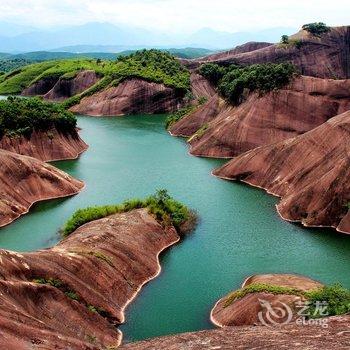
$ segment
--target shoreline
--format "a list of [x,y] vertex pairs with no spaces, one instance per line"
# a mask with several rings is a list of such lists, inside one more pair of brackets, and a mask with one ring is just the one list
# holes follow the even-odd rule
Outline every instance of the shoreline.
[[[180,236],[177,232],[175,228],[174,228],[177,234],[178,238],[162,248],[161,250],[157,252],[156,258],[158,266],[157,272],[152,276],[148,278],[143,282],[138,287],[134,293],[130,298],[128,298],[124,305],[121,307],[121,311],[122,315],[121,324],[117,326],[119,327],[121,325],[125,324],[126,317],[125,316],[126,312],[126,308],[133,302],[141,291],[143,287],[151,281],[155,279],[160,275],[162,271],[162,267],[160,263],[160,254],[164,252],[169,248],[175,245],[181,241],[181,237]],[[118,327],[118,330],[121,334],[121,339],[119,344],[117,345],[119,346],[122,344],[123,340],[123,333]]]
[[36,200],[37,201],[32,202],[25,212],[22,213],[18,215],[9,221],[4,224],[0,224],[0,229],[9,225],[18,219],[27,214],[28,214],[33,205],[37,204],[38,203],[52,200],[57,199],[59,199],[71,197],[76,195],[83,191],[86,187],[86,185],[84,181],[78,180],[76,180],[82,183],[83,185],[79,190],[74,192],[74,193],[52,197],[45,198]]
[[[323,228],[334,229],[335,231],[345,235],[350,235],[350,232],[342,231],[338,229],[338,226],[330,225],[329,226],[325,225],[309,225],[304,223],[303,220],[293,220],[285,218],[280,212],[278,206],[278,204],[275,205],[277,212],[281,219],[287,222],[301,224],[303,227],[308,228]],[[238,182],[243,183],[250,186],[254,188],[257,188],[262,190],[269,195],[271,195],[280,199],[283,197],[277,194],[276,194],[261,186],[253,184],[246,180],[236,180],[232,178],[221,176],[214,174],[215,168],[211,173],[211,175],[217,178],[233,182]]]

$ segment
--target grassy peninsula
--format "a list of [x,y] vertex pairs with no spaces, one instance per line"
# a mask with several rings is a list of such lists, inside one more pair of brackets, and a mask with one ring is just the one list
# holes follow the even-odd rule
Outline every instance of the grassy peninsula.
[[122,204],[90,207],[77,210],[68,221],[67,221],[62,230],[63,236],[68,236],[78,228],[86,223],[109,216],[114,214],[126,212],[130,211],[134,209],[147,208],[150,213],[160,222],[165,225],[173,225],[179,233],[184,233],[183,231],[182,225],[190,221],[192,228],[195,224],[195,215],[191,210],[181,203],[170,196],[166,190],[158,190],[155,194],[143,199],[132,199],[124,201]]

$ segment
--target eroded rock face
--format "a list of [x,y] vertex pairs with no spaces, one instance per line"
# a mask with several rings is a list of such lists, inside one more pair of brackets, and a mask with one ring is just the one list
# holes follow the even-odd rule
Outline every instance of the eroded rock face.
[[207,350],[220,349],[220,350],[253,349],[262,350],[271,349],[275,350],[288,349],[328,350],[333,349],[345,350],[350,348],[350,316],[345,316],[328,318],[328,328],[323,328],[319,326],[299,326],[294,323],[289,325],[274,328],[262,326],[227,327],[217,330],[211,330],[175,335],[124,345],[119,349],[138,350],[177,350],[181,349],[192,350]]
[[205,97],[205,98],[209,99],[215,95],[216,93],[215,89],[211,83],[201,75],[196,73],[192,73],[190,78],[191,82],[191,86],[192,92],[195,98]]
[[194,69],[198,68],[201,64],[211,62],[217,62],[217,61],[230,59],[235,56],[239,54],[257,50],[263,48],[273,45],[272,43],[262,42],[249,42],[242,45],[237,46],[233,49],[217,53],[203,57],[195,59],[180,59],[181,63],[190,69]]
[[[115,326],[124,321],[124,308],[136,295],[144,283],[155,277],[160,271],[158,257],[159,253],[179,240],[179,236],[173,227],[165,228],[150,215],[145,208],[126,213],[113,215],[106,218],[85,224],[56,246],[52,248],[36,252],[20,254],[7,251],[0,251],[0,326],[1,330],[0,343],[2,349],[5,343],[7,350],[16,350],[20,348],[43,349],[100,349],[119,345],[122,336]],[[56,280],[56,287],[46,284],[40,284],[34,281],[41,278]],[[57,280],[62,284],[57,287]]]
[[54,87],[58,80],[58,77],[51,77],[49,78],[41,79],[22,91],[21,95],[26,96],[31,96],[44,95]]
[[217,117],[221,110],[221,108],[224,103],[224,101],[220,98],[218,94],[213,95],[215,96],[210,97],[206,103],[188,115],[182,118],[169,129],[171,135],[176,136],[189,137],[193,135],[198,130],[205,125]]
[[49,161],[70,159],[74,159],[78,158],[80,154],[86,150],[88,146],[80,137],[77,131],[69,133],[60,133],[55,128],[46,132],[34,131],[29,138],[22,136],[9,137],[5,135],[0,141],[0,148],[8,151],[36,158],[43,161]]
[[[284,304],[290,306],[290,311],[295,311],[295,304],[303,300],[302,296],[283,294],[275,294],[263,292],[249,294],[237,300],[230,300],[230,294],[219,300],[211,311],[211,320],[217,327],[251,325],[262,324],[258,314],[261,313],[267,319],[264,315],[266,310],[263,304],[267,302],[271,305],[274,310],[282,307],[284,310]],[[303,291],[308,291],[320,288],[322,284],[307,277],[287,274],[270,274],[266,275],[260,275],[252,276],[245,280],[241,288],[254,284],[264,284],[297,289]],[[286,322],[289,316],[287,311],[284,317],[272,319],[279,324]]]
[[[220,63],[234,63],[244,65],[259,64],[273,62],[271,63],[290,62],[299,68],[301,74],[323,78],[340,79],[345,79],[350,78],[350,26],[334,27],[329,33],[323,34],[320,38],[312,35],[303,30],[290,38],[292,40],[303,40],[300,48],[292,44],[288,46],[277,44],[268,46],[254,50],[241,53],[237,53],[233,49],[230,55],[224,54],[223,57],[217,56],[213,61]],[[204,60],[200,59],[191,61],[191,66],[199,66],[202,62],[211,61],[210,56]]]
[[25,96],[44,96],[45,99],[51,100],[60,101],[80,93],[84,91],[96,83],[100,79],[94,71],[81,71],[73,78],[68,79],[64,77],[51,77],[42,79],[36,82],[27,88],[23,90],[22,95]]
[[237,46],[233,49],[222,52],[216,53],[205,57],[200,61],[206,62],[210,62],[229,59],[238,54],[240,54],[254,51],[274,45],[272,43],[264,42],[249,42],[242,45]]
[[225,179],[234,180],[240,180],[265,189],[269,192],[282,198],[277,208],[282,218],[292,221],[300,221],[306,226],[328,226],[335,227],[339,231],[350,233],[350,219],[348,211],[348,205],[350,198],[350,110],[331,119],[315,129],[297,137],[287,140],[255,149],[245,153],[233,159],[222,167],[214,171],[215,175]]
[[94,71],[80,71],[75,77],[71,79],[67,79],[63,77],[60,78],[53,87],[49,91],[45,93],[44,98],[50,100],[60,101],[80,93],[86,90],[95,84],[100,79]]
[[350,80],[332,80],[301,76],[297,78],[285,88],[265,94],[260,96],[256,93],[249,95],[245,102],[236,107],[229,104],[222,103],[214,105],[212,100],[202,110],[182,119],[173,126],[174,134],[182,134],[187,135],[203,123],[209,123],[206,131],[202,135],[191,140],[191,154],[199,156],[226,158],[234,157],[242,153],[260,146],[274,143],[291,138],[311,130],[333,117],[350,109]]
[[32,204],[39,201],[73,195],[78,193],[84,186],[83,182],[76,180],[67,174],[51,166],[33,158],[24,156],[3,150],[0,150],[0,227],[9,224],[21,215],[27,213]]
[[83,98],[80,103],[72,107],[70,110],[75,113],[84,114],[94,116],[115,116],[129,114],[145,113],[149,114],[173,112],[183,105],[183,98],[177,95],[175,90],[164,85],[145,81],[140,79],[130,79],[121,83],[116,87],[112,87],[88,97]]

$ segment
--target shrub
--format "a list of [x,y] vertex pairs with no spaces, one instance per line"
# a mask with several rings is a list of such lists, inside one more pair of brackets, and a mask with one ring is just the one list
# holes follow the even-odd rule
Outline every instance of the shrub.
[[317,302],[327,302],[327,313],[329,316],[346,314],[350,312],[350,290],[344,288],[339,284],[333,284],[335,285],[326,286],[317,290],[306,293],[306,295],[310,303],[311,313],[315,315],[315,317],[319,317],[315,309]]
[[200,73],[209,80],[213,82],[215,81],[222,96],[226,98],[234,104],[240,103],[244,90],[255,91],[262,93],[281,88],[285,85],[289,83],[296,71],[294,66],[290,63],[272,64],[258,64],[244,67],[240,67],[236,65],[231,65],[227,67],[221,67],[215,64],[210,63],[202,65],[200,69]]
[[185,107],[180,109],[176,112],[168,116],[165,122],[165,125],[166,129],[171,129],[169,128],[182,118],[195,110],[196,107],[192,105]]
[[62,232],[65,237],[72,233],[79,227],[86,223],[114,214],[126,212],[136,209],[143,208],[148,208],[148,211],[160,222],[167,226],[172,224],[177,229],[179,233],[182,233],[181,229],[181,225],[185,223],[193,215],[189,209],[185,206],[171,197],[166,190],[158,190],[155,195],[150,196],[143,200],[137,199],[128,200],[119,205],[111,205],[96,207],[90,207],[77,210],[64,226]]
[[215,85],[222,79],[226,72],[225,68],[214,63],[208,63],[202,65],[199,70],[199,73]]
[[15,97],[8,97],[8,100],[0,100],[0,136],[7,135],[11,136],[16,135],[25,135],[30,136],[34,130],[47,131],[54,128],[62,132],[71,132],[75,130],[77,121],[75,116],[71,113],[66,111],[61,105],[44,102],[38,98],[26,99]]
[[305,30],[315,36],[320,36],[325,33],[329,32],[332,29],[325,24],[326,23],[320,22],[315,22],[313,23],[306,24],[302,26],[302,29]]
[[208,98],[204,96],[200,96],[202,97],[199,97],[198,102],[199,105],[201,105],[205,104],[208,100]]
[[292,43],[297,49],[300,49],[303,45],[303,41],[301,40],[293,40]]
[[[262,93],[281,88],[285,85],[289,83],[296,71],[294,66],[289,63],[282,63],[280,64],[259,64],[243,67],[239,67],[234,65],[224,68],[222,66],[220,72],[224,71],[225,72],[217,83],[218,89],[222,96],[229,100],[232,104],[237,104],[241,102],[243,93],[246,89],[251,92],[254,91],[258,91]],[[205,72],[209,70],[202,66],[201,72]],[[208,64],[203,65],[207,66]]]

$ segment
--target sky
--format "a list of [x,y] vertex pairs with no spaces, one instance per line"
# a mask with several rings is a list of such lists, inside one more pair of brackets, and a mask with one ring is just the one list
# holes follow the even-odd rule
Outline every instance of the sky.
[[36,27],[53,27],[80,24],[91,22],[106,22],[140,27],[170,32],[190,32],[205,27],[223,31],[232,32],[263,29],[277,27],[299,27],[303,24],[318,21],[322,21],[330,25],[344,25],[349,24],[350,0],[340,0],[327,1],[319,0],[244,0],[154,0],[17,0],[0,0],[0,21],[4,21]]

